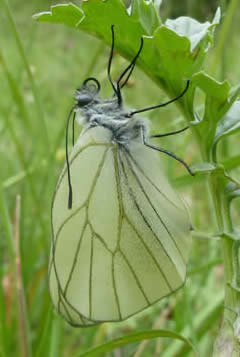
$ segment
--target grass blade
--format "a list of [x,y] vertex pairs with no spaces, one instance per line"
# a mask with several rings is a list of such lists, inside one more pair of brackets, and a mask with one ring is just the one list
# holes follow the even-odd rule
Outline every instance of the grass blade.
[[44,142],[46,150],[48,150],[49,146],[48,132],[47,131],[46,124],[44,120],[44,114],[42,110],[42,107],[40,102],[39,95],[30,67],[19,35],[18,32],[17,28],[10,10],[7,0],[0,0],[7,16],[9,24],[10,24],[14,38],[15,38],[18,50],[19,53],[21,57],[27,74],[29,79],[36,105],[39,123],[41,128],[42,128],[42,135]]
[[167,330],[155,330],[153,331],[142,331],[138,333],[134,334],[127,335],[123,337],[115,339],[92,349],[82,354],[76,354],[72,357],[93,357],[100,356],[106,352],[112,351],[118,347],[141,341],[146,340],[162,337],[176,339],[181,341],[185,343],[189,348],[194,350],[196,356],[198,356],[197,352],[194,345],[187,339],[181,335]]
[[28,321],[26,305],[24,288],[23,287],[21,267],[20,243],[20,233],[19,235],[20,227],[21,205],[21,201],[20,196],[17,196],[16,203],[15,229],[15,233],[16,255],[16,274],[17,294],[18,314],[19,328],[20,346],[23,357],[31,357],[32,355],[30,336],[29,322]]

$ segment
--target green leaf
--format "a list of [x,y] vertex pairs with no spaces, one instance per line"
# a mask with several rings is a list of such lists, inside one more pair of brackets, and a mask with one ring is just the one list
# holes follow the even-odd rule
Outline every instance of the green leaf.
[[240,236],[238,232],[231,232],[233,233],[227,232],[223,232],[220,234],[218,235],[223,239],[225,239],[235,241],[239,241]]
[[193,80],[194,84],[204,91],[207,95],[212,97],[221,101],[225,101],[228,97],[230,90],[230,86],[228,82],[226,82],[228,81],[220,82],[211,77],[207,74],[204,72],[200,72],[196,74],[195,74],[193,78]]
[[162,3],[162,0],[153,0],[153,2],[157,10],[158,11],[159,11]]
[[210,174],[217,175],[223,180],[227,182],[231,182],[238,186],[239,189],[240,187],[240,183],[228,174],[225,168],[222,164],[214,165],[212,163],[208,162],[204,162],[194,165],[191,166],[191,170],[196,174]]
[[240,166],[240,155],[237,155],[233,156],[224,160],[223,162],[223,166],[227,169],[225,170],[230,170],[235,168],[239,166]]
[[239,185],[235,184],[237,183],[229,182],[226,186],[225,192],[227,195],[230,201],[235,198],[236,198],[240,197],[240,189]]
[[[72,27],[78,27],[86,15],[86,17],[91,17],[90,22],[86,19],[85,27],[86,23],[91,24],[94,18],[98,21],[100,26],[99,16],[102,16],[102,23],[106,30],[107,22],[109,27],[113,24],[117,24],[122,23],[122,25],[130,18],[137,23],[139,21],[146,34],[151,35],[155,29],[159,26],[161,22],[155,6],[152,1],[138,0],[133,0],[131,5],[127,11],[122,1],[120,0],[102,1],[104,0],[91,0],[92,4],[89,6],[88,2],[82,3],[82,9],[73,4],[59,4],[51,7],[51,12],[42,12],[32,16],[38,21],[62,24]],[[107,17],[110,13],[114,17]],[[91,31],[91,25],[88,30]],[[100,13],[96,12],[100,9]],[[99,32],[105,32],[104,30]],[[108,3],[104,4],[104,2]]]
[[199,72],[193,76],[192,83],[193,87],[199,88],[204,92],[205,96],[205,109],[204,114],[202,119],[195,123],[200,136],[202,140],[202,145],[203,149],[206,153],[208,162],[217,163],[216,155],[215,140],[218,124],[228,111],[232,105],[236,97],[230,95],[230,84],[226,81],[220,82],[211,77],[204,72]]
[[150,36],[154,31],[160,24],[160,19],[157,12],[156,8],[153,2],[151,1],[146,2],[145,0],[132,0],[131,7],[131,17],[136,19],[136,21],[140,21],[140,23],[145,30]]
[[231,107],[224,117],[219,121],[216,131],[215,139],[215,143],[216,143],[221,139],[224,137],[231,135],[239,131],[240,129],[240,101],[236,101]]
[[[191,77],[195,72],[200,70],[204,59],[212,41],[213,29],[219,20],[220,14],[219,9],[212,23],[201,24],[195,20],[187,18],[168,21],[165,25],[161,25],[154,5],[152,1],[138,0],[133,0],[131,9],[128,12],[121,0],[90,0],[82,2],[81,9],[71,4],[53,6],[50,12],[44,12],[33,16],[38,21],[47,21],[53,23],[60,23],[86,31],[104,40],[107,44],[111,44],[111,25],[114,24],[115,32],[115,49],[122,55],[128,59],[131,60],[138,49],[140,42],[140,38],[144,36],[144,45],[143,50],[138,61],[138,65],[159,85],[160,85],[172,96],[178,95],[183,89],[185,84],[184,80]],[[197,34],[201,27],[201,35]],[[186,30],[190,23],[190,30]]]
[[84,15],[83,11],[78,7],[73,4],[60,4],[51,7],[51,11],[49,12],[42,12],[35,15],[32,17],[34,18],[38,21],[53,23],[58,24],[63,24],[67,26],[74,27],[76,27],[79,22],[83,19]]
[[152,331],[144,331],[134,334],[125,335],[124,337],[118,338],[91,349],[85,353],[81,354],[75,354],[74,357],[90,357],[101,356],[103,353],[111,351],[118,347],[145,340],[162,337],[176,339],[182,341],[189,347],[193,349],[196,356],[198,354],[192,342],[181,335],[167,330],[154,330]]
[[180,17],[175,20],[167,20],[165,24],[167,27],[177,33],[178,35],[186,37],[190,40],[191,46],[191,51],[193,51],[204,38],[205,37],[207,32],[213,28],[220,22],[221,13],[220,8],[218,8],[212,23],[209,22],[201,23],[192,18],[184,16]]
[[216,170],[216,166],[210,163],[206,162],[204,162],[194,165],[191,166],[191,170],[196,174],[204,174],[209,173],[215,170]]

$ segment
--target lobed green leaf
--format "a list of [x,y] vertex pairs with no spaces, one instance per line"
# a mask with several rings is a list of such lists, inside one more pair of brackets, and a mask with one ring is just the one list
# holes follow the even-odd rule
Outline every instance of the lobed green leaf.
[[207,158],[210,162],[215,163],[217,162],[216,155],[216,136],[220,134],[216,132],[219,128],[219,124],[231,107],[235,99],[235,96],[231,96],[230,85],[227,81],[220,82],[206,74],[205,72],[199,72],[194,75],[192,82],[195,89],[198,87],[203,91],[205,95],[204,106],[204,113],[203,117],[199,120],[194,122],[197,126],[198,133],[202,139],[202,144],[206,153]]
[[235,101],[237,102],[234,102],[229,110],[224,117],[220,120],[216,129],[215,142],[216,143],[221,139],[224,137],[231,135],[239,131],[240,129],[240,101]]
[[111,25],[115,25],[115,32],[116,36],[115,47],[118,52],[129,60],[135,55],[140,43],[140,38],[144,36],[144,47],[139,59],[138,64],[156,83],[160,85],[171,95],[177,95],[184,87],[184,79],[189,78],[197,71],[199,71],[201,67],[212,40],[213,30],[218,23],[220,18],[220,10],[218,9],[212,23],[208,22],[202,24],[197,21],[190,18],[181,18],[174,20],[168,20],[166,24],[162,24],[155,7],[152,1],[138,0],[133,0],[131,8],[126,9],[121,0],[92,0],[82,2],[81,9],[72,4],[57,5],[52,7],[50,11],[37,14],[33,17],[38,21],[41,21],[53,23],[62,24],[86,31],[104,40],[107,44],[111,44]]

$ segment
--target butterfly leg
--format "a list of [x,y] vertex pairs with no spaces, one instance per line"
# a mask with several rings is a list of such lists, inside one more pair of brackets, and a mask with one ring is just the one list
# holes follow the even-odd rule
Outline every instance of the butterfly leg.
[[130,117],[131,117],[136,114],[141,113],[146,111],[155,109],[167,106],[167,105],[176,101],[182,97],[184,96],[184,95],[187,91],[190,85],[190,80],[187,80],[187,81],[186,85],[184,89],[179,95],[172,99],[164,103],[148,107],[138,110],[131,111],[128,115]]
[[190,127],[188,126],[187,126],[182,129],[176,131],[170,132],[163,134],[158,134],[150,136],[152,138],[156,138],[168,136],[177,134],[182,132],[188,129]]
[[194,176],[195,175],[185,161],[177,156],[173,153],[168,151],[168,150],[158,147],[147,142],[146,139],[144,129],[145,128],[141,127],[142,140],[144,145],[154,150],[165,153],[166,154],[178,161],[186,168],[190,175]]

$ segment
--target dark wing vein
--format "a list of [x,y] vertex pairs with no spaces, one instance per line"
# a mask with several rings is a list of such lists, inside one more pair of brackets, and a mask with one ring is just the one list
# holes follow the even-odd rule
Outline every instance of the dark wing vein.
[[[111,145],[104,144],[98,143],[92,143],[82,147],[80,147],[80,148],[70,160],[69,163],[70,166],[80,154],[84,151],[90,147],[95,146],[101,146],[110,147]],[[62,173],[61,173],[56,187],[54,196],[55,196],[60,185],[63,179],[67,172],[67,169],[66,164],[62,171]]]
[[91,244],[91,249],[90,262],[90,266],[89,283],[89,317],[91,320],[92,312],[92,278],[93,262],[93,233],[92,231]]
[[77,247],[74,257],[74,258],[71,270],[70,271],[69,277],[66,284],[64,291],[64,297],[66,297],[66,296],[70,281],[71,281],[72,275],[74,271],[78,258],[78,256],[80,249],[83,237],[87,227],[87,221],[86,218],[80,236]]
[[[78,208],[73,212],[64,220],[59,228],[57,233],[54,235],[56,235],[55,244],[60,231],[63,227],[68,221],[70,219],[80,211],[83,207],[87,205],[93,192],[96,185],[97,180],[100,174],[104,163],[108,150],[107,148],[103,154],[102,160],[100,162],[99,166],[92,184],[91,188],[89,192],[89,198]],[[53,200],[52,211],[53,212],[54,201]],[[53,247],[54,245],[54,238],[53,240]],[[52,218],[52,223],[53,221],[53,216]],[[54,229],[53,232],[54,234]],[[55,199],[55,196],[54,197]]]
[[149,181],[156,190],[170,203],[176,208],[180,210],[185,212],[185,210],[177,205],[171,200],[170,200],[168,196],[163,193],[159,188],[151,179],[144,171],[137,161],[135,160],[130,151],[125,146],[124,148],[128,156],[132,161],[145,178],[148,182]]
[[[165,249],[161,242],[156,235],[147,219],[144,215],[137,202],[132,189],[129,184],[126,172],[125,171],[124,165],[120,156],[119,154],[119,160],[121,164],[124,176],[126,182],[126,186],[128,187],[130,197],[131,197],[137,210],[141,216],[146,225],[150,230],[161,246],[162,249],[171,262],[174,267],[175,267],[175,265]],[[139,238],[140,238],[145,247],[145,248],[150,254],[163,277],[170,291],[174,291],[170,285],[168,280],[166,276],[154,257],[153,256],[150,250],[142,239],[137,230],[134,228],[134,230]],[[128,219],[126,215],[125,216],[129,224],[133,227],[134,227],[134,226],[129,218]]]
[[96,232],[90,223],[89,222],[89,226],[90,226],[93,233],[96,239],[98,239],[107,251],[111,254],[113,254],[113,253],[109,248],[100,234]]
[[119,319],[122,320],[122,314],[121,312],[120,303],[117,291],[116,283],[115,278],[115,268],[114,259],[114,255],[112,255],[112,260],[111,264],[112,270],[112,278],[114,293],[117,305],[118,312],[119,316]]
[[[121,234],[123,218],[123,211],[122,196],[120,180],[120,175],[117,157],[117,150],[116,148],[113,152],[114,161],[115,175],[117,191],[117,194],[119,206],[119,211],[118,230],[118,238],[117,251],[119,248]],[[116,284],[115,279],[115,269],[114,260],[114,256],[113,254],[112,265],[112,275],[114,291],[115,296],[117,303],[118,310],[121,321],[122,319],[122,315],[120,305],[119,296],[118,296]]]
[[125,255],[123,251],[122,253],[121,249],[120,252],[122,256],[129,268],[137,285],[144,297],[148,305],[150,305],[150,303],[147,297],[147,295],[144,290],[136,274],[129,261]]
[[76,312],[80,319],[82,319],[82,317],[78,310],[75,309],[68,300],[68,299],[64,297],[64,300],[62,298],[63,296],[63,289],[62,291],[60,280],[56,269],[55,260],[53,262],[53,266],[58,287],[58,295],[59,297],[57,306],[58,312],[62,315],[63,315],[60,309],[60,304],[61,304],[64,302],[62,301],[66,302],[67,305]]
[[[186,263],[183,256],[181,251],[173,235],[168,228],[166,224],[162,218],[159,214],[151,201],[148,196],[143,186],[131,164],[130,160],[128,158],[128,154],[125,154],[125,158],[132,173],[141,191],[150,205],[153,210],[159,219],[162,225],[168,234],[177,250],[182,259],[185,265]],[[158,240],[160,243],[159,239]]]
[[[62,303],[62,296],[64,296],[64,300],[69,307],[75,311],[82,321],[82,316],[78,310],[74,308],[67,298],[64,294],[63,290],[62,290],[60,281],[57,270],[55,259],[55,252],[56,248],[57,240],[59,236],[60,232],[65,224],[85,206],[86,206],[88,202],[84,202],[81,206],[68,217],[64,221],[59,228],[57,234],[54,234],[53,219],[53,211],[55,198],[64,175],[64,171],[61,177],[55,191],[52,203],[51,213],[52,219],[52,258],[50,263],[49,274],[49,278],[53,268],[54,272],[56,278],[58,290],[58,300],[57,307],[60,314],[62,314],[60,310],[60,303]],[[95,180],[94,180],[90,191],[89,196],[91,196],[102,168],[109,146],[104,153],[95,176]],[[89,296],[90,300],[89,304],[90,312],[90,319],[86,319],[91,321],[91,302],[92,304],[91,297],[91,288],[92,280],[91,282],[92,266],[93,244],[92,242],[92,249],[90,269],[91,273],[90,276],[90,281],[89,290],[90,294]],[[75,160],[82,150],[81,150],[72,158],[71,163]],[[96,144],[92,145],[87,145],[84,149],[90,146],[98,145]],[[105,144],[101,146],[107,146]],[[70,324],[72,322],[69,320]]]

